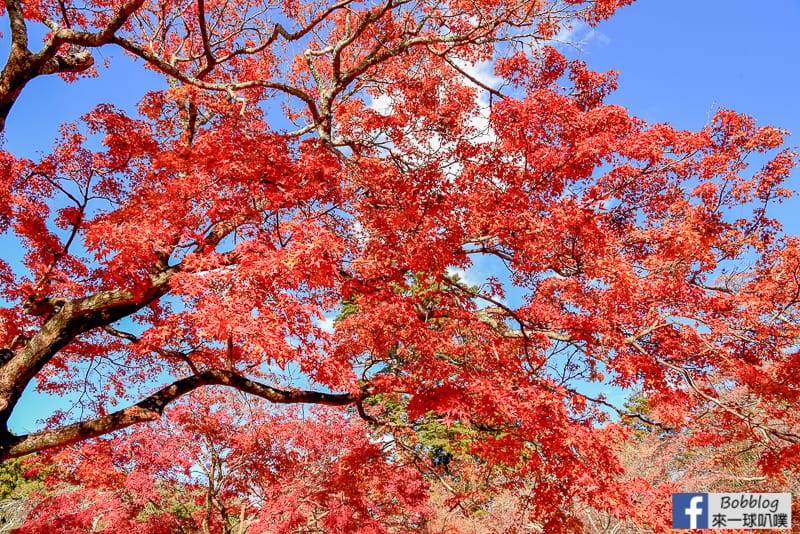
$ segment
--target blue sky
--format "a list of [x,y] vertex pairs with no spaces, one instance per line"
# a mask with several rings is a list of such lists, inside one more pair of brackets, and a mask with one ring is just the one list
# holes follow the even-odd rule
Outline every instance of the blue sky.
[[[754,115],[761,123],[786,128],[796,133],[787,141],[790,146],[800,145],[800,106],[797,99],[800,69],[800,0],[769,0],[762,2],[738,0],[640,0],[594,29],[577,28],[575,35],[586,41],[579,55],[595,70],[613,69],[619,72],[619,89],[609,100],[625,106],[633,113],[649,121],[668,122],[677,127],[695,129],[704,126],[715,109],[723,107]],[[5,148],[15,153],[31,156],[50,147],[61,122],[75,119],[102,101],[130,109],[141,95],[141,87],[164,83],[158,76],[125,59],[119,49],[107,48],[96,57],[101,76],[66,85],[56,77],[40,78],[31,82],[12,111],[7,124]],[[33,430],[35,420],[51,412],[54,403],[36,395],[27,395],[11,419],[12,429],[20,432]],[[789,200],[775,212],[784,223],[787,233],[800,234],[800,198]],[[9,40],[5,36],[0,42],[0,54],[6,54]],[[797,181],[800,171],[795,171],[790,187],[799,188]],[[0,250],[4,257],[16,255],[16,251]],[[103,59],[110,59],[110,69],[103,68]],[[3,34],[8,34],[3,20]]]
[[[585,42],[579,55],[595,70],[613,69],[619,72],[619,89],[609,100],[627,107],[634,113],[650,121],[670,123],[678,127],[697,129],[705,124],[713,110],[720,106],[754,115],[761,123],[783,127],[795,132],[788,144],[800,146],[800,105],[796,96],[800,85],[800,0],[768,0],[764,2],[745,0],[640,0],[632,5],[621,8],[616,15],[593,30],[579,27],[573,34]],[[101,76],[67,85],[56,77],[40,77],[27,86],[8,120],[5,148],[15,153],[31,155],[49,148],[62,121],[73,120],[92,109],[97,103],[110,101],[123,108],[131,108],[141,95],[141,87],[164,84],[159,75],[135,65],[116,48],[106,46],[95,56]],[[4,36],[0,41],[0,54],[6,54],[8,40],[3,19]],[[110,69],[102,66],[105,59],[110,60]],[[800,231],[800,218],[796,222]]]
[[[784,128],[793,133],[786,143],[796,148],[800,142],[800,0],[769,0],[762,2],[742,0],[641,0],[623,8],[611,19],[603,23],[588,38],[581,56],[595,70],[616,70],[619,74],[619,89],[609,100],[627,107],[633,113],[649,121],[669,123],[676,127],[697,129],[705,125],[713,111],[721,107],[752,115],[762,124]],[[784,222],[787,233],[800,234],[800,197],[786,201],[775,213]],[[799,189],[799,169],[794,172],[790,188]]]

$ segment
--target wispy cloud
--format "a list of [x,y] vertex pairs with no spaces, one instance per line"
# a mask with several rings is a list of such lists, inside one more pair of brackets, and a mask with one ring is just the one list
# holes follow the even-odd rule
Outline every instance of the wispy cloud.
[[580,49],[591,41],[597,41],[603,44],[608,44],[612,41],[607,35],[581,21],[562,27],[553,39],[547,42],[548,45],[559,47],[569,46]]

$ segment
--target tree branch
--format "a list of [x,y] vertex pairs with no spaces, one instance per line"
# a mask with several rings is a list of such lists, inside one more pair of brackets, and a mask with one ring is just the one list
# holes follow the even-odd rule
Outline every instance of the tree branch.
[[363,396],[347,393],[329,393],[301,390],[280,390],[227,370],[213,369],[179,380],[165,387],[134,405],[94,419],[20,436],[8,435],[0,440],[0,460],[18,457],[50,448],[63,446],[102,435],[140,423],[159,419],[168,404],[198,388],[210,385],[224,385],[259,397],[277,404],[317,404],[331,406],[347,406],[359,402]]
[[[21,3],[17,0],[6,0],[6,8],[11,28],[12,41],[8,60],[0,75],[0,132],[4,129],[5,121],[11,108],[22,90],[30,80],[42,75],[64,72],[81,72],[91,68],[94,62],[91,52],[80,47],[96,47],[109,43],[111,38],[124,24],[133,13],[140,8],[144,0],[130,0],[124,4],[104,28],[96,32],[82,32],[67,28],[61,28],[53,22],[47,22],[54,32],[45,45],[38,53],[34,54],[28,49],[28,34]],[[62,45],[69,43],[70,47],[66,55],[58,55]]]
[[108,290],[75,300],[39,299],[28,304],[29,311],[49,315],[37,333],[0,368],[0,433],[4,430],[11,412],[28,384],[52,357],[79,335],[95,328],[108,325],[139,310],[169,292],[169,279],[180,267],[176,266],[151,275],[149,287],[137,293],[130,290]]

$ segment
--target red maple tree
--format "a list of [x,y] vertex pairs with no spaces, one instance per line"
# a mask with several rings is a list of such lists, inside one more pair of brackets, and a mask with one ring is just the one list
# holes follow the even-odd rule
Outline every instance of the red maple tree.
[[427,486],[416,469],[389,459],[390,449],[368,435],[358,421],[331,410],[268,410],[265,405],[220,392],[199,391],[170,407],[158,424],[136,426],[132,432],[67,449],[49,457],[47,462],[57,467],[48,476],[53,487],[35,506],[18,534],[52,532],[53,528],[78,532],[193,532],[239,534],[246,532],[417,532],[426,514]]
[[[644,390],[653,422],[677,430],[713,417],[727,440],[751,439],[766,454],[763,466],[774,472],[795,468],[800,450],[798,321],[800,241],[784,236],[765,208],[790,193],[783,187],[796,155],[782,146],[784,132],[725,109],[697,133],[642,121],[603,99],[616,86],[614,73],[596,73],[546,44],[562,27],[578,20],[596,23],[627,2],[605,1],[293,2],[128,1],[83,3],[7,1],[13,51],[0,77],[0,115],[4,117],[27,81],[45,73],[89,73],[92,47],[118,45],[170,78],[168,89],[145,91],[136,116],[106,104],[64,128],[51,153],[35,161],[0,151],[0,228],[26,252],[21,262],[1,261],[0,459],[83,441],[159,417],[170,403],[203,386],[223,385],[278,403],[354,406],[366,424],[380,425],[418,447],[405,433],[430,420],[459,429],[475,465],[504,467],[504,484],[531,484],[531,515],[552,530],[570,525],[570,502],[575,498],[606,507],[621,468],[618,444],[626,429],[608,420],[609,409],[630,415],[595,393],[597,385]],[[55,419],[41,431],[19,436],[6,429],[8,418],[29,386],[56,395],[79,390],[93,415],[75,422]],[[496,272],[474,286],[453,274],[480,262]],[[39,53],[30,51],[26,27],[38,23],[51,29]],[[490,86],[474,73],[481,62],[491,62],[498,82]],[[278,368],[295,370],[296,383],[272,382]],[[338,314],[331,330],[323,322]],[[740,396],[721,394],[734,386]],[[747,167],[753,156],[764,165]]]

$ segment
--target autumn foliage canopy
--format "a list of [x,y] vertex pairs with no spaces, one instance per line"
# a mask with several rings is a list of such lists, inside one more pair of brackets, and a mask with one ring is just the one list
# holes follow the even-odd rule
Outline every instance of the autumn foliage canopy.
[[[696,133],[648,123],[603,100],[615,87],[615,74],[596,72],[553,47],[552,38],[572,23],[598,24],[627,1],[523,0],[252,1],[182,0],[5,1],[10,56],[0,76],[0,113],[4,121],[27,82],[41,75],[92,76],[98,47],[118,47],[165,77],[162,87],[142,87],[138,109],[119,109],[112,101],[64,126],[50,153],[34,161],[0,150],[0,231],[16,251],[0,260],[0,459],[49,450],[82,490],[63,499],[117,498],[133,472],[140,482],[127,503],[165,500],[153,484],[183,483],[197,499],[183,518],[211,532],[224,531],[218,503],[253,532],[297,528],[314,520],[326,532],[420,530],[426,523],[428,481],[447,489],[441,507],[483,506],[492,495],[525,495],[525,518],[550,532],[580,528],[579,504],[658,529],[668,521],[653,508],[631,507],[632,494],[665,496],[668,488],[626,478],[621,451],[641,426],[658,435],[689,435],[692,446],[746,446],[754,472],[780,480],[797,469],[800,450],[800,322],[800,241],[783,235],[768,206],[790,194],[785,184],[796,155],[782,148],[784,132],[724,108]],[[81,415],[56,413],[40,431],[18,436],[6,422],[29,387],[56,397],[80,394]],[[235,462],[227,487],[193,486],[192,468]],[[638,392],[647,409],[613,404],[599,392],[609,388]],[[252,409],[245,430],[235,431],[236,406],[264,400],[287,409]],[[120,454],[135,447],[170,451],[135,468]],[[213,460],[214,445],[178,449],[176,443],[195,443],[215,435],[230,454]],[[258,513],[243,505],[244,481],[261,486]],[[126,515],[105,518],[111,532],[142,514],[133,504]],[[150,514],[154,531],[181,515],[165,504],[166,515]],[[463,273],[475,265],[493,274],[473,284]],[[364,487],[350,488],[331,468],[345,469]],[[321,488],[314,504],[297,497],[312,486]],[[280,497],[263,493],[302,480]],[[46,32],[42,43],[27,36],[34,28]],[[30,527],[47,519],[41,508]]]

